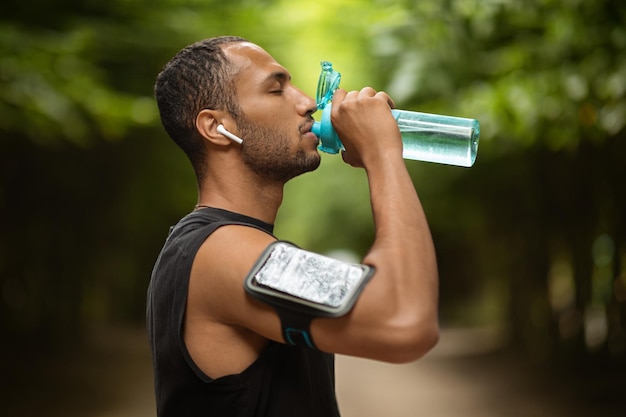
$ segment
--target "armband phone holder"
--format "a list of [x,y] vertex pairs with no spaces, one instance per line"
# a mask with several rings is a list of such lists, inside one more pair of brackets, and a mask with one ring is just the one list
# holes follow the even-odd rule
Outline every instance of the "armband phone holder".
[[304,345],[315,348],[309,329],[311,320],[318,317],[339,317],[345,315],[352,309],[362,290],[371,277],[374,271],[373,267],[340,261],[332,258],[303,250],[288,242],[276,241],[269,245],[260,257],[246,278],[244,286],[248,294],[274,308],[281,319],[283,337],[286,343],[297,345]]

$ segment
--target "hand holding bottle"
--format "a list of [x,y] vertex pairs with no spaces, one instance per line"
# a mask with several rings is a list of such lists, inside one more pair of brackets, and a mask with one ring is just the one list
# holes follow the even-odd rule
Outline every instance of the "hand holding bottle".
[[390,111],[394,104],[392,99],[385,92],[378,92],[369,86],[357,91],[348,92],[338,88],[333,97],[333,106],[330,118],[334,128],[343,139],[344,150],[342,154],[344,161],[353,166],[363,167],[366,161],[377,158],[402,158],[402,140],[397,124]]
[[[391,112],[401,133],[403,146],[403,158],[409,159],[461,166],[470,167],[474,164],[477,154],[480,132],[480,126],[477,120],[472,119],[392,109]],[[331,120],[332,108],[331,102],[339,85],[341,74],[333,69],[331,62],[323,61],[317,89],[317,107],[322,111],[321,122],[315,122],[312,130],[321,140],[320,150],[329,153],[337,153],[345,148],[333,126],[335,119]],[[348,135],[347,129],[343,127],[340,136]]]

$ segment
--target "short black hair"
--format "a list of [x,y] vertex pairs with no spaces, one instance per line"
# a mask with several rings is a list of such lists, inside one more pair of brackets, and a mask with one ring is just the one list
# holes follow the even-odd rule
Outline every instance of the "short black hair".
[[195,126],[196,117],[202,109],[226,110],[236,119],[240,113],[233,79],[236,71],[221,47],[227,43],[248,42],[245,38],[233,36],[223,36],[201,40],[182,49],[166,64],[158,75],[155,83],[154,92],[163,126],[171,138],[186,154],[190,160],[200,183],[204,175],[205,151],[203,141]]

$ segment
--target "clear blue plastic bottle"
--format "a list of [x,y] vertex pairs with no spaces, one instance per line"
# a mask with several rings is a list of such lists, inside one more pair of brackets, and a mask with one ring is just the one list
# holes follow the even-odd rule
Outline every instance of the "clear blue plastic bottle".
[[[472,119],[392,109],[392,113],[397,122],[402,136],[403,146],[403,158],[408,159],[467,167],[471,167],[476,160],[480,131],[479,121]],[[335,154],[342,150],[343,146],[330,121],[331,101],[334,91],[338,88],[341,77],[340,73],[332,69],[332,63],[324,61],[317,89],[317,106],[322,112],[321,121],[315,122],[312,131],[321,139],[319,149],[324,152]]]

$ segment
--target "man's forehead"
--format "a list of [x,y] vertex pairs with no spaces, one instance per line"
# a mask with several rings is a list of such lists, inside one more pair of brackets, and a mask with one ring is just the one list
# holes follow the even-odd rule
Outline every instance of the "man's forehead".
[[224,47],[224,51],[231,61],[238,69],[238,75],[245,77],[249,76],[253,78],[259,77],[264,78],[267,74],[283,72],[287,75],[287,70],[282,66],[268,53],[264,49],[257,45],[249,42],[230,43]]

